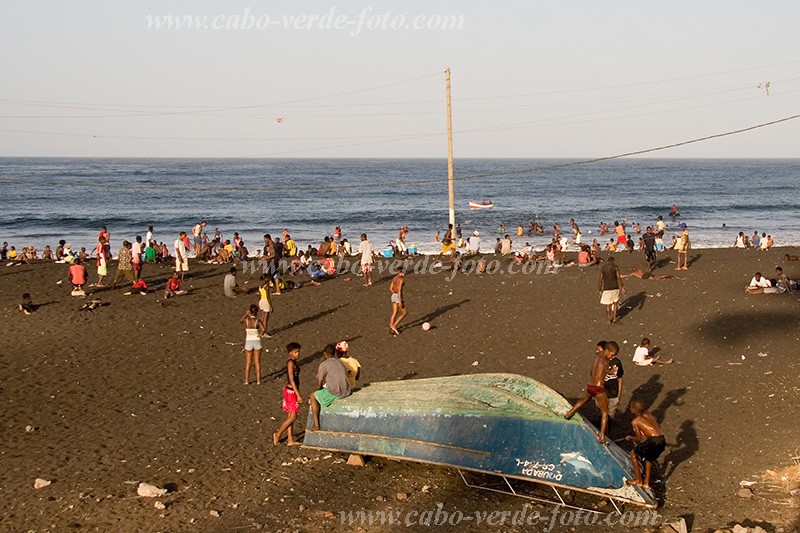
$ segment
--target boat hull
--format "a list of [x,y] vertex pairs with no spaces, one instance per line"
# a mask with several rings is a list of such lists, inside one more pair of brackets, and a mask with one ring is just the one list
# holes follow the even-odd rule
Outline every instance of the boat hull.
[[572,489],[653,508],[655,503],[649,493],[638,487],[626,485],[625,481],[634,477],[628,454],[612,443],[606,446],[598,444],[596,430],[577,415],[569,422],[562,418],[571,405],[555,392],[532,379],[508,374],[481,374],[374,384],[322,410],[320,421],[322,431],[307,432],[304,445],[308,447],[409,460],[510,477]]
[[469,205],[470,209],[489,209],[493,207],[493,202],[486,204],[479,203],[475,202],[469,202]]

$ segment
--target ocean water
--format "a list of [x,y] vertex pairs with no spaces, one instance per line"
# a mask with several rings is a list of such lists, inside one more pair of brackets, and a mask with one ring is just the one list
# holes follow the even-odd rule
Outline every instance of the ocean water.
[[[287,228],[301,247],[318,243],[338,225],[343,228],[343,236],[356,243],[361,232],[366,232],[378,249],[395,237],[401,225],[409,226],[408,242],[417,243],[421,251],[433,251],[435,231],[445,231],[448,221],[446,160],[424,159],[146,159],[0,158],[0,238],[19,248],[26,245],[54,247],[61,237],[76,246],[94,247],[100,226],[108,226],[115,251],[123,240],[145,235],[148,225],[154,225],[156,238],[170,244],[181,230],[188,230],[201,219],[207,220],[209,237],[217,226],[228,239],[238,230],[253,251],[262,241],[263,233],[278,235]],[[629,223],[654,224],[657,216],[663,214],[671,234],[682,221],[689,225],[693,247],[729,247],[740,230],[751,236],[754,230],[771,234],[777,245],[800,245],[800,159],[715,160],[623,159],[584,165],[560,166],[570,160],[468,159],[455,161],[456,219],[466,236],[479,229],[485,242],[494,240],[501,222],[518,245],[524,241],[542,247],[551,235],[554,222],[568,232],[570,218],[576,218],[586,241],[598,237],[598,223],[626,219]],[[469,200],[493,199],[495,208],[487,210],[468,210]],[[527,227],[535,219],[547,229],[546,236],[528,236]],[[680,216],[675,219],[667,216],[673,202],[679,206]],[[522,239],[516,239],[516,229],[520,224],[527,232]]]

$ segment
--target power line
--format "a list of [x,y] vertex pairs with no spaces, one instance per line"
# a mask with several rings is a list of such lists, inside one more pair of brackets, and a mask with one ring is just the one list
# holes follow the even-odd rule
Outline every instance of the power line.
[[[48,116],[44,115],[12,116],[0,116],[0,118],[22,118],[26,119],[49,118],[117,118],[163,116],[190,115],[200,112],[212,112],[253,109],[315,101],[364,93],[407,84],[442,75],[442,73],[437,73],[421,76],[401,81],[325,95],[313,97],[288,100],[269,103],[216,107],[211,107],[201,110],[196,109],[177,111],[149,112],[123,109],[119,111],[129,111],[129,113],[112,115],[58,115]],[[109,111],[109,109],[98,109],[98,111]],[[51,102],[50,105],[58,105]]]

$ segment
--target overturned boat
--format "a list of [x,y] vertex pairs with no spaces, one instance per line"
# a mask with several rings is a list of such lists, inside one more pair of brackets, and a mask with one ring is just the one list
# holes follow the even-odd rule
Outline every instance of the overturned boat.
[[569,421],[562,418],[571,406],[563,397],[548,387],[528,377],[511,374],[477,374],[423,379],[372,383],[320,411],[320,430],[305,433],[304,447],[405,460],[451,467],[464,471],[500,476],[510,488],[509,480],[522,480],[551,486],[562,505],[566,505],[557,489],[570,489],[618,502],[655,508],[656,504],[651,493],[643,488],[625,484],[635,476],[628,454],[612,442],[605,445],[598,443],[596,429],[577,414]]

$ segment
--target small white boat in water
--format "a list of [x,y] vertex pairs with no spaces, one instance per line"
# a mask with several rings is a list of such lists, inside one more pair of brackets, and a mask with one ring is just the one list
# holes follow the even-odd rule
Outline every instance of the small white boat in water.
[[489,200],[483,200],[485,201],[478,202],[474,201],[470,201],[469,204],[470,209],[486,209],[494,207],[493,201]]

